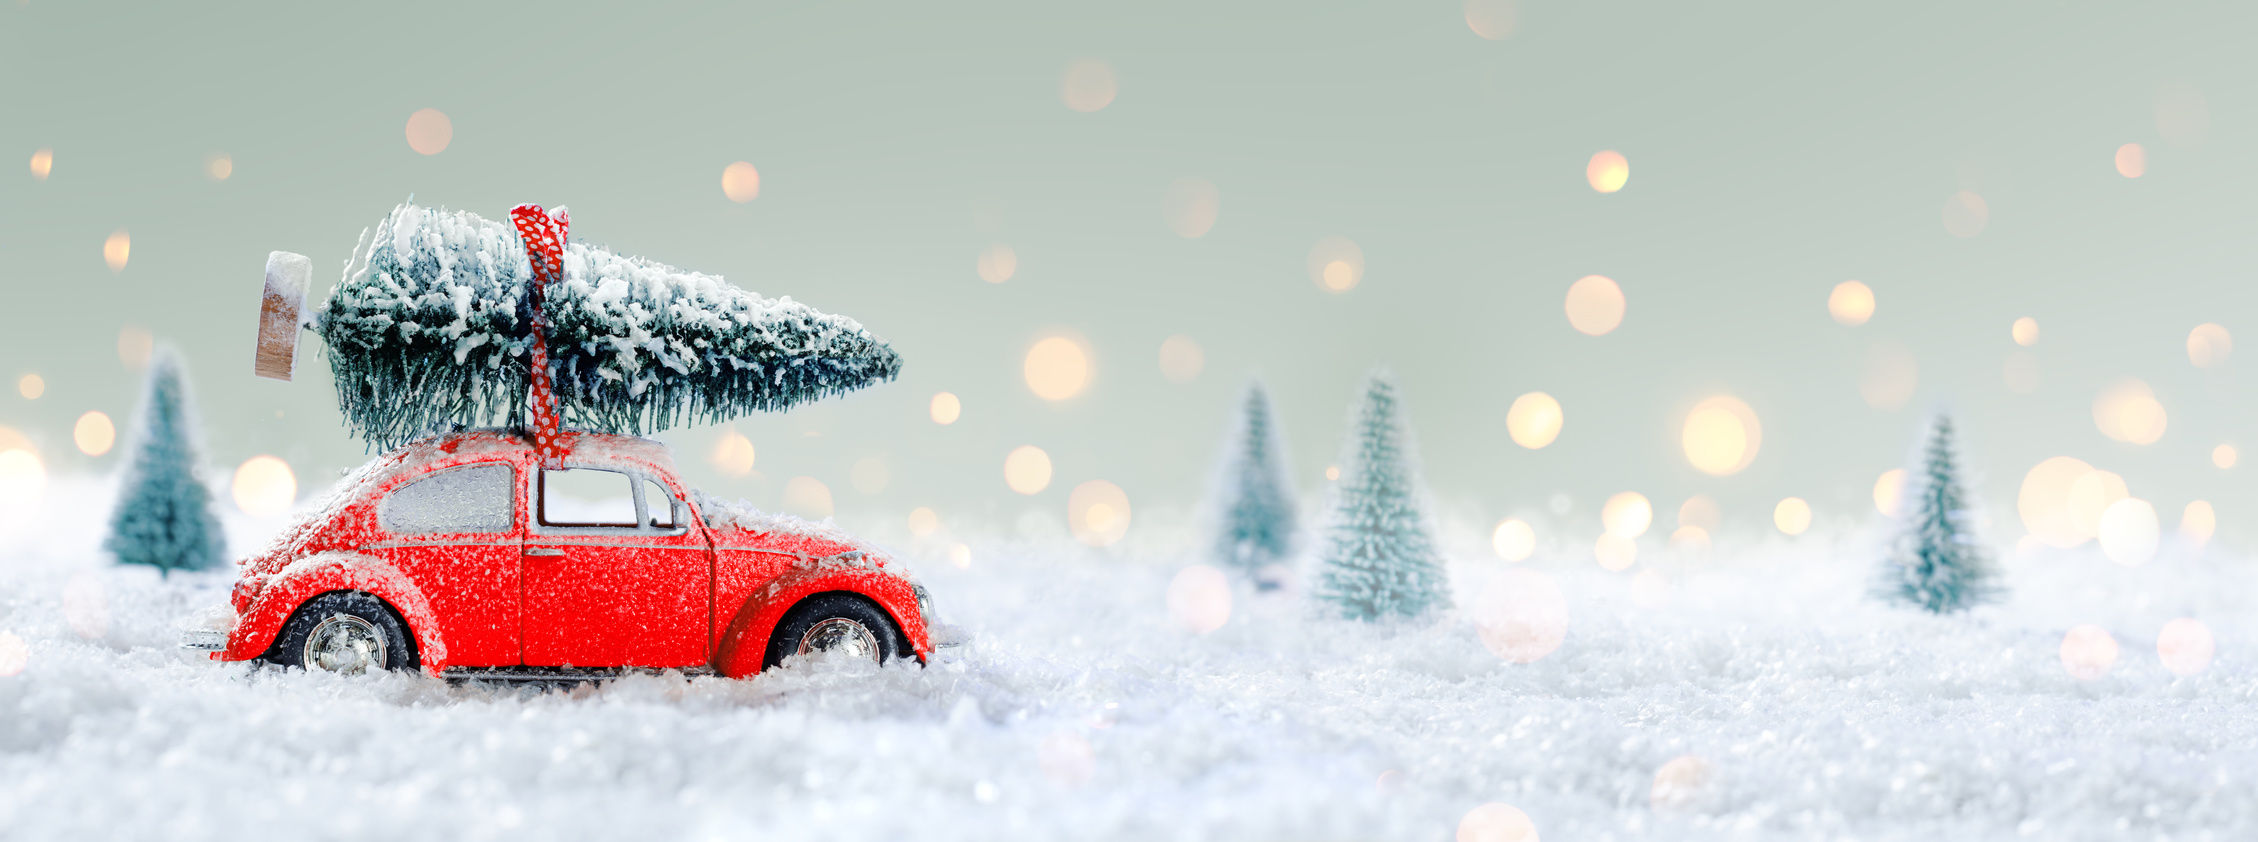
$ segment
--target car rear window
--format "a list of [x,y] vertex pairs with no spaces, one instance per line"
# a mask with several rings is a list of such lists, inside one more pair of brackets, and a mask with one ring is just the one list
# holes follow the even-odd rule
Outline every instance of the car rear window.
[[513,525],[514,471],[508,464],[482,464],[440,471],[396,488],[379,506],[380,526],[396,534],[507,532]]

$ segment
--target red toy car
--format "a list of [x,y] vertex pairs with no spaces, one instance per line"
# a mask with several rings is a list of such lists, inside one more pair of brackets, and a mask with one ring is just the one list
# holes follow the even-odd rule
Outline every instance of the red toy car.
[[926,592],[891,558],[826,525],[739,508],[690,490],[677,476],[665,445],[637,437],[563,432],[567,468],[544,471],[530,444],[514,431],[480,430],[423,439],[373,461],[345,480],[326,505],[304,517],[263,553],[246,560],[231,599],[236,622],[228,631],[189,632],[182,644],[226,661],[249,660],[341,672],[418,668],[443,677],[551,679],[611,675],[630,668],[668,668],[738,677],[754,674],[795,654],[841,651],[878,660],[931,655],[935,633]]

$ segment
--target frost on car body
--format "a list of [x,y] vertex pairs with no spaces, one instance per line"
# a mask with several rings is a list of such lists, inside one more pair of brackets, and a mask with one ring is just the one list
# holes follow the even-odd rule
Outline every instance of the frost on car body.
[[[374,595],[406,626],[420,667],[435,675],[507,674],[512,669],[571,671],[634,667],[711,671],[736,678],[761,671],[771,634],[794,606],[818,594],[847,593],[875,605],[892,625],[884,650],[926,659],[934,645],[920,589],[891,557],[830,526],[729,504],[693,491],[679,479],[664,444],[629,436],[565,432],[566,469],[545,472],[528,442],[513,431],[478,430],[422,439],[385,454],[346,477],[328,499],[292,524],[265,552],[246,560],[232,599],[235,620],[215,660],[266,659],[298,607],[323,594],[349,590]],[[609,508],[566,496],[567,489],[594,490]]]

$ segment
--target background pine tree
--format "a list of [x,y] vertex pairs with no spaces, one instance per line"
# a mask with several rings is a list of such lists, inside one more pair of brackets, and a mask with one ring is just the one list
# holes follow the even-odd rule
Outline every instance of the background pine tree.
[[1885,598],[1913,605],[1936,614],[1958,612],[1998,598],[2001,594],[1991,559],[1975,537],[1966,504],[1967,496],[1959,478],[1952,422],[1940,414],[1930,428],[1919,474],[1908,478],[1907,517],[1894,541],[1883,569],[1880,590]]
[[224,562],[225,547],[223,529],[211,509],[212,495],[198,477],[200,459],[195,446],[191,403],[180,360],[171,351],[159,351],[151,360],[135,450],[123,477],[106,547],[121,564],[145,564],[157,567],[167,578],[172,569],[208,569]]
[[1321,565],[1318,595],[1347,618],[1369,621],[1419,616],[1448,602],[1446,575],[1419,501],[1415,463],[1392,378],[1383,370],[1370,376],[1352,425],[1349,452]]
[[1293,552],[1298,528],[1296,505],[1285,461],[1282,442],[1267,393],[1258,381],[1247,386],[1233,451],[1219,479],[1218,499],[1223,504],[1215,552],[1223,566],[1253,576],[1267,567],[1284,561]]

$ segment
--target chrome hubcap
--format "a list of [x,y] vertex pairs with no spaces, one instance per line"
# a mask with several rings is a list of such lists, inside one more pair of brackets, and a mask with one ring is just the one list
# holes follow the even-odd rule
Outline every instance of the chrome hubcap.
[[363,674],[373,669],[382,669],[388,660],[383,634],[364,618],[347,614],[337,614],[324,620],[309,634],[304,648],[302,662],[308,670],[317,669],[348,675]]
[[806,656],[819,652],[839,652],[853,657],[870,659],[875,662],[879,659],[879,648],[874,635],[860,623],[846,618],[828,618],[814,625],[802,637],[797,648],[797,655]]

